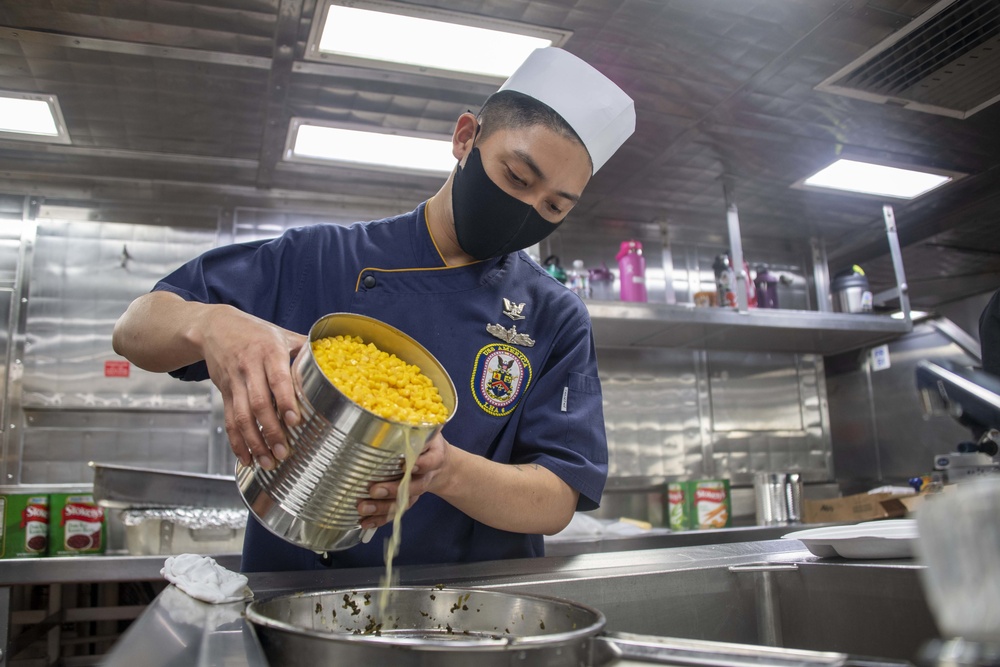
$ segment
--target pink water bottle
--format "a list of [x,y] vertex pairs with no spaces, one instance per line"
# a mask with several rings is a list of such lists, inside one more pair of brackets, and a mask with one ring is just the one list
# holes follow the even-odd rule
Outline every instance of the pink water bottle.
[[622,301],[633,302],[647,302],[647,293],[645,281],[645,262],[642,252],[642,244],[638,240],[623,241],[616,257],[619,265],[620,275],[620,297]]

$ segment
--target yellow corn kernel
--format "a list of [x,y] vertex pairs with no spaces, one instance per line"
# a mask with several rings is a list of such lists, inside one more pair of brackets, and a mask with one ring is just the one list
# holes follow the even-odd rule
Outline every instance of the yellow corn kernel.
[[313,341],[311,347],[315,361],[326,377],[351,400],[379,416],[393,421],[411,424],[442,424],[448,415],[440,395],[433,383],[420,369],[378,349],[373,343],[365,344],[360,337],[334,336]]

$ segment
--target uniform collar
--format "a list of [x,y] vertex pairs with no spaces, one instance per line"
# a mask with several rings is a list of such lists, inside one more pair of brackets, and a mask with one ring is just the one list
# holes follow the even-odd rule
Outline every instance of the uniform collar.
[[415,261],[415,266],[426,267],[442,267],[446,264],[431,234],[427,214],[427,202],[425,201],[418,206],[416,212],[416,222],[413,226],[412,238]]
[[[412,245],[414,253],[415,267],[434,268],[442,268],[447,266],[441,253],[430,231],[429,222],[427,218],[427,202],[423,201],[416,209],[416,222],[413,226],[412,235]],[[478,267],[473,273],[487,273],[502,264],[506,256],[480,261],[474,261],[468,264],[451,267],[456,269]]]
[[447,266],[432,238],[426,218],[426,201],[416,208],[404,233],[408,235],[412,254],[410,258],[405,257],[405,245],[390,244],[359,271],[354,290],[365,293],[379,292],[396,293],[428,292],[442,294],[471,290],[497,281],[516,259],[516,253],[460,266]]

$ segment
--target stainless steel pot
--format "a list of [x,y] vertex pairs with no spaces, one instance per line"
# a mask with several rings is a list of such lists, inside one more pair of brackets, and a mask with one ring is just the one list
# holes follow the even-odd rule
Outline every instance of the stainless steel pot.
[[[241,494],[252,514],[272,533],[292,543],[316,551],[339,551],[355,545],[363,538],[356,504],[367,495],[370,483],[400,478],[402,456],[408,442],[422,446],[443,426],[429,424],[413,425],[394,422],[377,416],[348,399],[323,375],[308,344],[304,346],[293,364],[293,382],[303,419],[297,427],[283,426],[292,453],[270,472],[257,465],[245,466],[236,462],[236,478]],[[450,378],[438,360],[409,336],[378,320],[356,314],[336,313],[321,318],[310,328],[309,341],[336,335],[360,336],[364,341],[411,364],[417,365],[438,389],[451,419],[456,407],[456,391]]]
[[385,620],[377,617],[383,590],[377,588],[295,594],[254,601],[245,612],[271,665],[314,664],[386,664],[407,666],[488,667],[507,665],[550,667],[592,665],[593,638],[604,629],[605,618],[600,611],[580,604],[551,598],[483,590],[430,587],[388,588],[390,597]]

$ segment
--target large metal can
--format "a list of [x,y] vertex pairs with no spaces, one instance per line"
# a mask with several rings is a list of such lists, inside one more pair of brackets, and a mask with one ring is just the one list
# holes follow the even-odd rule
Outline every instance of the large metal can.
[[[343,550],[360,543],[363,534],[356,506],[367,495],[371,483],[398,479],[403,471],[401,465],[407,442],[420,448],[442,428],[443,424],[412,425],[390,421],[372,413],[350,400],[325,377],[313,356],[310,344],[305,344],[293,363],[292,378],[301,413],[301,421],[296,427],[283,426],[292,453],[269,472],[258,465],[236,464],[236,479],[245,503],[260,523],[277,536],[299,546],[319,552]],[[321,317],[310,329],[309,342],[334,335],[357,336],[408,363],[418,366],[437,388],[451,419],[456,409],[456,390],[444,367],[425,348],[404,333],[378,320],[357,314],[337,313]]]

